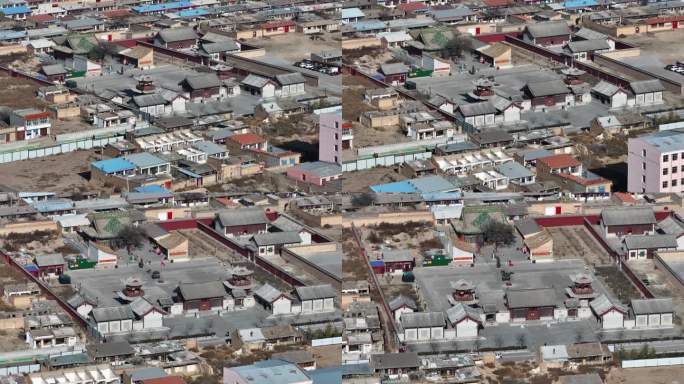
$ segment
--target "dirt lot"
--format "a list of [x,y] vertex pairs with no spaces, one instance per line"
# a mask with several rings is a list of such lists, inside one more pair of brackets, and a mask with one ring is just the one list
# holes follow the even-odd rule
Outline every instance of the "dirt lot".
[[380,88],[380,85],[364,77],[359,75],[355,75],[343,74],[342,77],[342,84],[344,87],[348,87],[358,86],[363,87],[367,89],[373,88]]
[[196,229],[178,231],[184,236],[189,239],[189,253],[190,257],[215,257],[222,261],[231,262],[240,261],[233,252],[229,252],[226,247],[204,233]]
[[370,105],[364,102],[364,93],[367,87],[361,86],[346,86],[343,90],[343,102],[344,106],[343,113],[343,119],[353,122],[354,134],[354,145],[357,147],[364,147],[392,143],[405,142],[410,140],[402,131],[399,126],[375,128],[364,126],[359,123],[359,116],[368,111],[375,111],[376,109]]
[[573,227],[566,227],[548,228],[554,242],[553,247],[554,257],[559,259],[572,258],[581,258],[591,265],[611,265],[610,257],[583,226],[575,226]]
[[341,357],[342,353],[341,346],[331,345],[332,346],[307,347],[307,350],[313,354],[318,368],[326,368],[339,366],[341,363]]
[[100,159],[94,150],[80,150],[73,152],[59,155],[20,161],[0,165],[1,184],[18,191],[33,190],[57,192],[73,190],[79,188],[86,190],[102,189],[101,185],[91,183],[79,173],[89,172],[89,163]]
[[342,185],[343,191],[352,193],[357,192],[369,192],[369,186],[379,184],[404,180],[407,178],[396,171],[397,167],[377,167],[368,170],[358,171],[344,175]]
[[364,259],[361,255],[361,251],[354,240],[351,229],[346,228],[342,230],[342,238],[341,242],[344,253],[342,266],[343,276],[344,280],[348,281],[365,280],[369,278],[368,274],[369,268],[366,264]]
[[624,274],[624,273],[614,266],[602,266],[596,268],[596,275],[603,283],[610,292],[610,297],[616,297],[621,303],[627,303],[632,299],[641,299],[641,294],[631,282]]
[[320,39],[312,40],[309,36],[298,33],[291,33],[283,35],[275,36],[267,38],[253,39],[246,41],[247,44],[258,46],[266,49],[267,55],[272,55],[287,61],[293,62],[310,58],[310,53],[314,53],[334,49],[339,49],[340,43],[338,34],[332,34],[326,33],[322,35]]
[[652,54],[656,54],[662,61],[669,63],[673,63],[681,59],[681,53],[684,48],[684,30],[679,29],[671,31],[656,33],[657,34],[649,33],[627,36],[624,40],[629,43],[636,45],[641,49],[641,56]]
[[381,64],[389,62],[394,59],[392,52],[386,49],[378,48],[362,48],[364,49],[350,50],[345,50],[344,55],[346,61],[352,63],[363,71],[370,74],[377,72]]
[[61,120],[53,119],[52,122],[51,135],[56,135],[60,134],[77,132],[85,130],[93,129],[93,126],[82,121],[79,116],[79,118],[67,119]]
[[77,253],[70,247],[65,245],[63,239],[57,231],[35,231],[31,233],[11,233],[0,238],[0,246],[5,250],[9,252],[21,252],[29,256],[50,253],[60,253],[64,255]]
[[[416,292],[414,288],[413,284],[407,283],[402,283],[400,278],[395,278],[390,275],[386,275],[378,279],[382,285],[383,293],[388,300],[392,300],[398,296],[401,295],[408,297],[412,299],[417,303],[420,303],[419,297]],[[388,281],[392,281],[389,285],[384,283]]]
[[4,90],[0,94],[0,106],[5,106],[13,109],[28,108],[32,108],[30,107],[41,109],[47,105],[41,100],[35,97],[38,87],[34,82],[28,80],[17,78],[12,78],[4,75],[0,75],[0,89]]
[[680,366],[673,366],[669,367],[635,368],[628,369],[614,368],[608,374],[605,381],[606,384],[680,384],[682,381],[682,376],[683,368]]
[[438,247],[442,244],[436,239],[434,229],[429,224],[422,222],[407,222],[402,224],[397,224],[383,223],[377,226],[361,228],[364,247],[372,259],[385,248],[404,250],[412,250],[414,254],[417,266],[422,263],[422,252]]
[[[363,114],[364,112],[377,110],[370,105],[364,102],[364,93],[367,88],[362,86],[345,86],[343,90],[343,118],[348,121],[358,122],[359,116]],[[355,132],[356,137],[360,132]]]

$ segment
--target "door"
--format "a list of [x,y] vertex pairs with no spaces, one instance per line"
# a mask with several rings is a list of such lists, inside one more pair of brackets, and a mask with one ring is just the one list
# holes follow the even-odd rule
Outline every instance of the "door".
[[284,32],[287,33],[289,32],[289,28],[291,27],[288,26],[284,26]]
[[166,217],[167,215],[167,220],[172,220],[173,218],[173,213],[172,211],[168,211]]
[[475,31],[475,35],[480,35],[481,31],[481,28],[480,27],[476,27]]
[[678,29],[678,21],[673,21],[672,24],[672,29]]
[[541,316],[540,310],[537,308],[531,308],[527,310],[526,320],[539,320]]

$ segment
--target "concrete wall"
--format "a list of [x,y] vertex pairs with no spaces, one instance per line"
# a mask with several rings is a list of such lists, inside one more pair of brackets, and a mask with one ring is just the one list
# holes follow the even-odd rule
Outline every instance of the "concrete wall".
[[372,47],[382,47],[382,44],[381,40],[373,37],[368,38],[364,38],[342,40],[342,49],[356,49]]
[[29,233],[37,231],[58,231],[58,227],[56,222],[52,221],[32,221],[28,222],[25,222],[9,224],[1,228],[0,229],[0,236],[4,236],[10,233]]
[[257,49],[251,49],[233,53],[231,55],[237,56],[245,58],[254,58],[263,57],[266,53],[265,49],[263,48],[259,48]]
[[28,49],[24,46],[17,44],[18,45],[14,45],[0,46],[0,56],[10,55],[15,54],[19,54],[26,53]]
[[423,221],[435,224],[434,223],[434,217],[431,211],[407,211],[405,212],[399,212],[383,213],[355,216],[351,216],[343,218],[342,226],[346,228],[353,226],[373,226],[382,223],[405,223],[409,221]]
[[318,215],[314,215],[296,208],[297,207],[293,207],[291,211],[296,212],[297,218],[304,222],[307,225],[314,227],[334,226],[338,226],[342,225],[342,214]]
[[636,57],[640,56],[641,52],[639,47],[635,47],[631,48],[625,49],[620,49],[612,51],[608,51],[597,54],[599,55],[614,59],[618,59],[632,57]]

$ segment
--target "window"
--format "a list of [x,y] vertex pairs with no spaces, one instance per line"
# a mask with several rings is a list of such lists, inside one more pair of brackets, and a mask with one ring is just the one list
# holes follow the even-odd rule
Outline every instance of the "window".
[[642,170],[646,170],[646,163],[644,162],[642,162]]
[[642,156],[645,157],[646,155],[646,151],[644,148],[642,151]]
[[672,167],[671,169],[671,173],[673,174],[677,173],[678,169],[678,167],[674,166],[676,167]]
[[642,175],[642,183],[645,183],[646,181],[646,176],[644,175]]
[[662,188],[668,188],[668,181],[663,181],[662,184]]
[[668,168],[663,168],[662,171],[662,175],[668,175]]
[[673,179],[675,180],[672,180],[672,187],[676,187],[677,185],[677,181],[678,183],[677,179]]
[[672,154],[672,161],[674,161],[678,160],[678,154],[674,153],[676,154]]
[[662,161],[665,162],[669,161],[669,156],[667,155],[663,155],[662,157]]

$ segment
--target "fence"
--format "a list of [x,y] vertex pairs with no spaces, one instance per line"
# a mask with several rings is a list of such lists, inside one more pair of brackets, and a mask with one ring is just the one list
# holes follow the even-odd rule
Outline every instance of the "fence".
[[317,339],[312,339],[311,342],[311,346],[314,347],[333,345],[338,345],[342,344],[342,337],[333,337],[329,338]]
[[123,134],[114,134],[114,136],[102,138],[94,138],[78,140],[66,143],[60,143],[55,145],[40,147],[26,147],[9,150],[0,153],[0,163],[7,163],[17,161],[37,158],[67,153],[82,149],[86,150],[98,147],[103,147],[108,144],[119,141],[123,138]]
[[684,357],[674,357],[670,358],[645,359],[631,360],[623,360],[621,364],[621,368],[629,368],[652,367],[667,366],[680,365],[684,365]]

